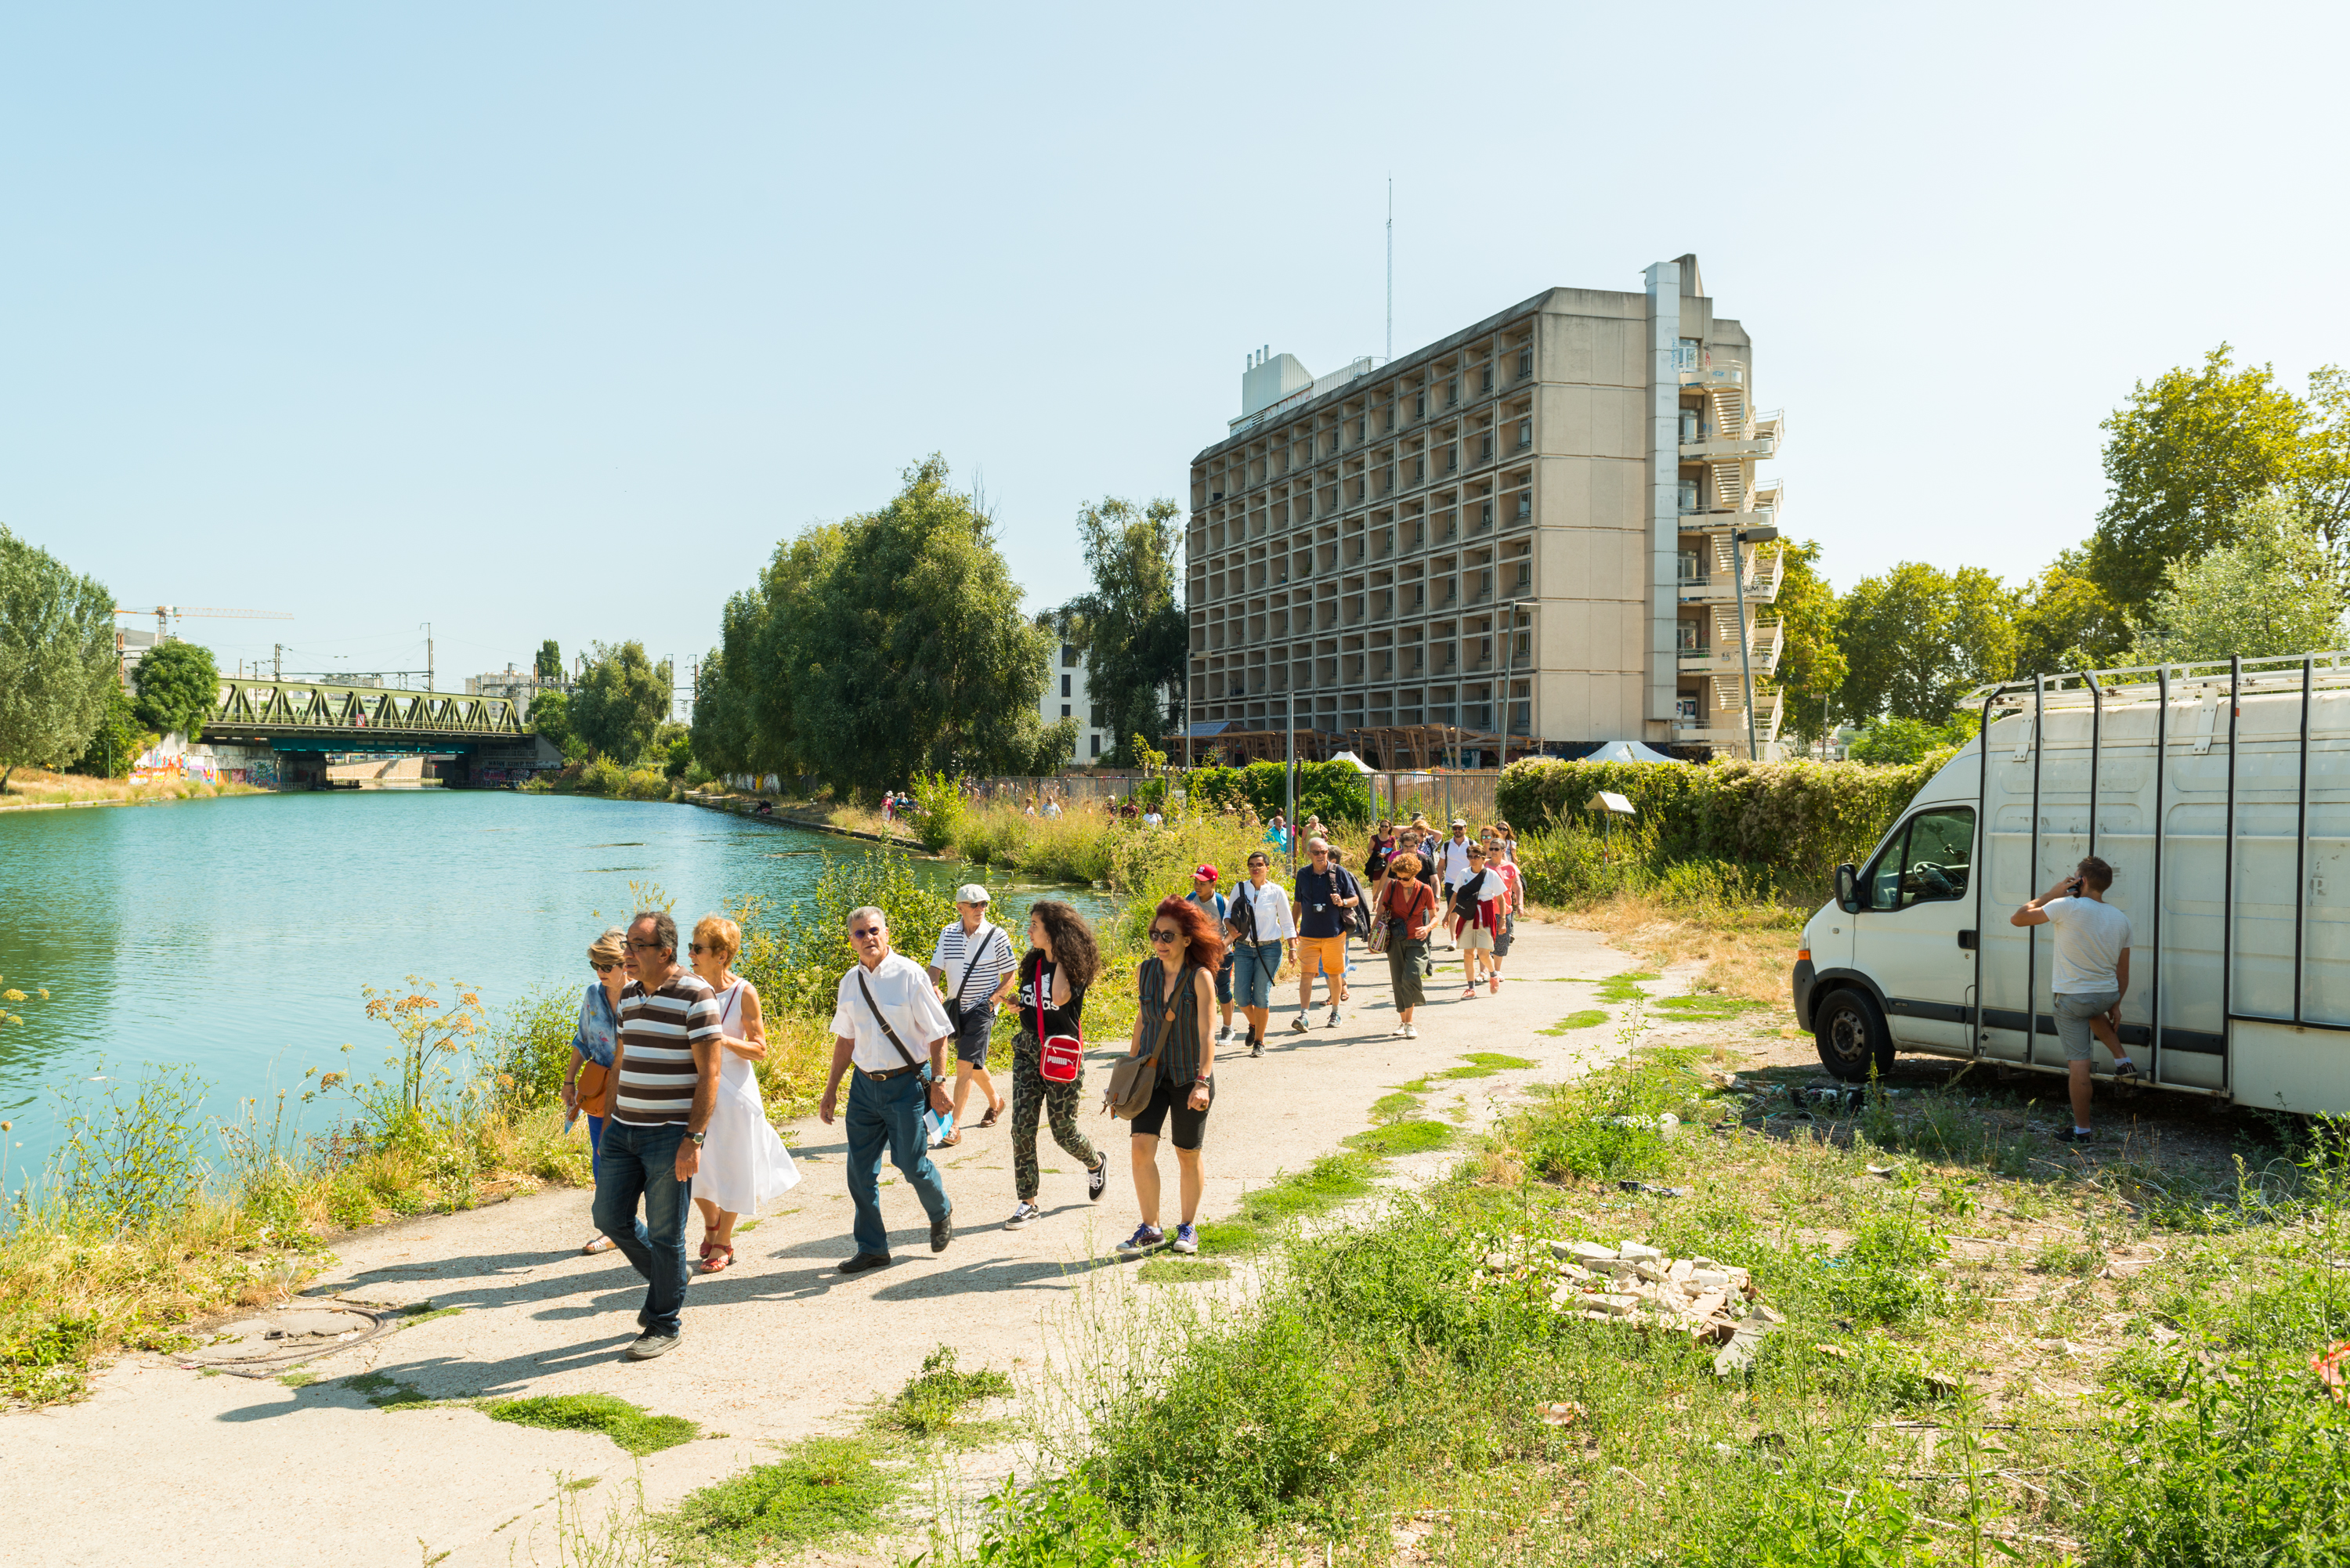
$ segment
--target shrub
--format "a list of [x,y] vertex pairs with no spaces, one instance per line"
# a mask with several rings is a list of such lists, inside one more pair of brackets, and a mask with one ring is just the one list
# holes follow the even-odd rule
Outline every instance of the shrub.
[[902,855],[877,847],[856,857],[827,857],[810,898],[776,911],[755,898],[733,905],[728,912],[743,929],[743,946],[734,969],[757,987],[768,1012],[830,1018],[840,978],[856,961],[847,933],[847,916],[851,909],[869,905],[883,909],[894,945],[919,957],[926,952],[937,930],[956,914],[950,897],[918,881]]
[[488,1067],[499,1106],[511,1113],[558,1102],[585,995],[583,988],[539,987],[509,1004],[493,1027]]
[[955,842],[967,806],[955,782],[940,773],[916,777],[910,790],[917,808],[913,825],[916,836],[925,848],[935,854],[942,851]]
[[[1191,769],[1182,781],[1192,797],[1213,808],[1251,805],[1263,818],[1287,810],[1285,767],[1281,762],[1260,761],[1236,770],[1220,766]],[[1326,825],[1367,825],[1373,810],[1366,774],[1345,762],[1302,762],[1297,766],[1297,819],[1312,815],[1320,816]]]
[[668,800],[671,790],[671,781],[665,774],[652,768],[641,768],[630,772],[626,775],[625,791],[627,798],[637,800]]
[[575,787],[579,792],[618,797],[625,794],[628,785],[628,774],[619,764],[608,757],[598,757],[582,765]]
[[699,789],[709,784],[715,775],[697,759],[690,763],[684,773],[683,781],[687,788]]

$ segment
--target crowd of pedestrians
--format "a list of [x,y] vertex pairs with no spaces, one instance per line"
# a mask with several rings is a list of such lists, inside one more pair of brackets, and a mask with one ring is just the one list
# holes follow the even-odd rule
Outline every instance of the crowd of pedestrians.
[[[1298,825],[1305,853],[1288,887],[1275,880],[1270,851],[1250,852],[1243,878],[1228,888],[1217,866],[1196,866],[1191,891],[1155,907],[1136,981],[1137,1023],[1100,1108],[1128,1118],[1130,1168],[1139,1222],[1118,1252],[1197,1251],[1205,1133],[1216,1096],[1218,1047],[1232,1044],[1237,1012],[1249,1057],[1263,1056],[1276,978],[1295,961],[1299,990],[1290,1033],[1310,1033],[1320,981],[1324,1028],[1339,1028],[1348,1008],[1352,941],[1387,958],[1401,1037],[1414,1038],[1440,930],[1461,956],[1465,1000],[1497,992],[1523,891],[1506,823],[1471,837],[1462,819],[1440,835],[1421,818],[1377,826],[1357,875],[1311,816]],[[854,1251],[837,1269],[853,1276],[893,1261],[879,1196],[885,1157],[924,1210],[933,1253],[951,1244],[954,1207],[931,1150],[961,1144],[974,1097],[986,1130],[1009,1114],[1016,1205],[1004,1228],[1019,1231],[1041,1219],[1040,1125],[1081,1170],[1088,1200],[1105,1194],[1109,1160],[1077,1125],[1085,1091],[1084,1012],[1103,967],[1094,930],[1072,905],[1050,898],[1031,906],[1023,944],[992,919],[988,889],[966,883],[955,892],[956,917],[937,932],[927,966],[898,952],[884,912],[862,907],[847,917],[854,963],[838,979],[830,1026],[834,1053],[816,1116],[842,1127]],[[765,1116],[755,1071],[769,1044],[759,992],[733,970],[742,931],[718,915],[701,919],[683,948],[672,916],[655,909],[596,937],[562,1096],[573,1116],[586,1116],[596,1189],[591,1253],[618,1250],[648,1282],[629,1357],[648,1360],[677,1346],[689,1281],[733,1267],[737,1222],[791,1189],[802,1176]],[[1014,1022],[1008,1094],[987,1066],[998,1018],[1008,1008]],[[1174,1145],[1175,1203],[1163,1203],[1160,1138]],[[702,1220],[699,1260],[689,1262],[685,1231],[693,1212]]]

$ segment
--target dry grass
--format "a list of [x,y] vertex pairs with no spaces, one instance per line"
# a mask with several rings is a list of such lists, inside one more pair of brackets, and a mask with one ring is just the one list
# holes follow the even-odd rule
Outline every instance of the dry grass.
[[1790,978],[1808,912],[1774,906],[1677,907],[1653,896],[1622,893],[1569,909],[1534,908],[1531,918],[1600,931],[1650,968],[1699,962],[1705,966],[1698,980],[1699,988],[1777,1007],[1791,1006]]
[[67,805],[99,803],[144,804],[265,793],[255,786],[233,783],[214,785],[193,781],[134,784],[126,780],[114,780],[19,767],[10,776],[5,791],[0,791],[0,811],[39,805]]

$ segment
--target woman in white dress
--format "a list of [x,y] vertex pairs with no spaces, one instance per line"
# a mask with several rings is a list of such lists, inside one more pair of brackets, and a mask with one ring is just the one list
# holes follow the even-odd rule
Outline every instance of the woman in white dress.
[[691,1182],[692,1197],[704,1223],[700,1268],[704,1274],[723,1272],[735,1261],[732,1237],[738,1218],[789,1189],[800,1179],[787,1149],[766,1119],[754,1064],[766,1056],[766,1037],[758,992],[728,968],[739,950],[741,933],[735,922],[712,914],[696,925],[689,950],[693,970],[717,994],[724,1033],[721,1042],[719,1085],[699,1168]]

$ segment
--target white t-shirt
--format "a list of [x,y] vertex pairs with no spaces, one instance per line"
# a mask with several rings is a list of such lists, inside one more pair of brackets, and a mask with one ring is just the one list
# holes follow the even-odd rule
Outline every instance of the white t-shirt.
[[2055,899],[2042,907],[2054,933],[2054,962],[2052,990],[2056,994],[2086,993],[2118,990],[2116,966],[2123,952],[2132,945],[2132,928],[2128,918],[2118,909],[2100,900],[2079,897]]
[[1466,837],[1457,841],[1448,837],[1441,842],[1437,852],[1440,878],[1448,886],[1455,886],[1467,879],[1469,850],[1472,845]]

